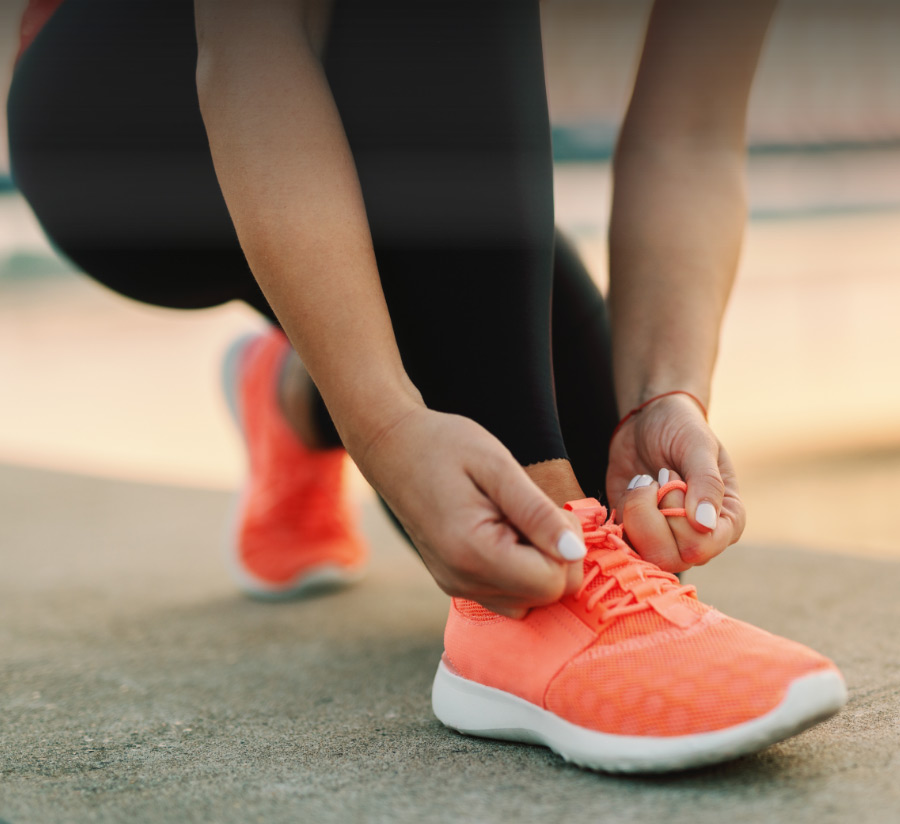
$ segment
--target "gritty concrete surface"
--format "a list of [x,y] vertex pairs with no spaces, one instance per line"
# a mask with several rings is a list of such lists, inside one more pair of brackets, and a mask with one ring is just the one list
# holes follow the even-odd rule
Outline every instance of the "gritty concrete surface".
[[900,563],[777,548],[738,547],[692,577],[703,597],[723,610],[821,649],[841,664],[850,685],[851,701],[839,717],[754,757],[718,767],[666,777],[613,778],[572,768],[544,749],[464,738],[443,728],[431,715],[428,687],[439,656],[447,601],[370,502],[362,514],[375,548],[371,574],[363,584],[334,596],[278,605],[250,602],[234,592],[221,563],[221,537],[230,502],[227,494],[95,479],[6,466],[0,471],[0,819],[15,824],[70,822],[542,822],[560,821],[679,822],[897,822],[900,818],[898,707],[900,703]]

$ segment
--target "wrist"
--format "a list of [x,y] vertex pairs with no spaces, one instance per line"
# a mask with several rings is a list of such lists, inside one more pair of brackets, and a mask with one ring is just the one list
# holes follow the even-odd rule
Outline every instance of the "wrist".
[[370,375],[364,380],[322,393],[339,435],[349,454],[360,465],[371,446],[379,441],[402,420],[412,412],[425,408],[421,394],[403,371],[397,375]]
[[627,424],[652,404],[661,403],[666,401],[679,403],[692,402],[702,414],[703,418],[708,421],[707,405],[691,392],[680,389],[676,389],[654,395],[648,398],[626,412],[620,419],[611,436],[611,442],[621,430]]
[[621,418],[650,402],[670,396],[682,395],[693,400],[705,414],[709,406],[710,390],[710,381],[683,376],[673,375],[665,379],[650,380],[629,385],[617,386],[616,394],[618,411]]

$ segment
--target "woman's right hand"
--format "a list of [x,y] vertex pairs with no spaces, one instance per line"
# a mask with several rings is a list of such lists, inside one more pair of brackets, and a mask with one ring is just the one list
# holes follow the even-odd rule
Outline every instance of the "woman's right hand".
[[559,549],[584,549],[578,518],[558,507],[535,485],[501,442],[472,420],[417,407],[409,411],[367,447],[358,461],[362,471],[398,517],[439,586],[449,595],[471,599],[500,614],[520,619],[530,607],[547,604],[574,590],[581,584],[582,564],[580,559],[565,560]]

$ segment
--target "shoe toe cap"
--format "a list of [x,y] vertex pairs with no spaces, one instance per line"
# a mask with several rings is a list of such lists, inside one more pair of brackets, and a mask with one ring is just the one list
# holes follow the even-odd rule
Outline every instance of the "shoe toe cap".
[[793,681],[815,672],[836,669],[828,659],[802,645],[715,613],[704,620],[697,631],[682,633],[680,638],[664,632],[657,638],[645,638],[639,643],[592,647],[563,669],[548,687],[545,700],[546,708],[576,725],[610,734],[644,736],[682,736],[725,729],[758,718],[772,710],[783,700]]

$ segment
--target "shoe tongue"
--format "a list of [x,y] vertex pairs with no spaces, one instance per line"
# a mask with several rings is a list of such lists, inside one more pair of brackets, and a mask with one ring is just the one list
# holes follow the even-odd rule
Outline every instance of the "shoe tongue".
[[563,508],[572,512],[578,517],[585,532],[595,529],[603,524],[607,521],[607,510],[596,498],[587,498],[579,500],[567,502]]

